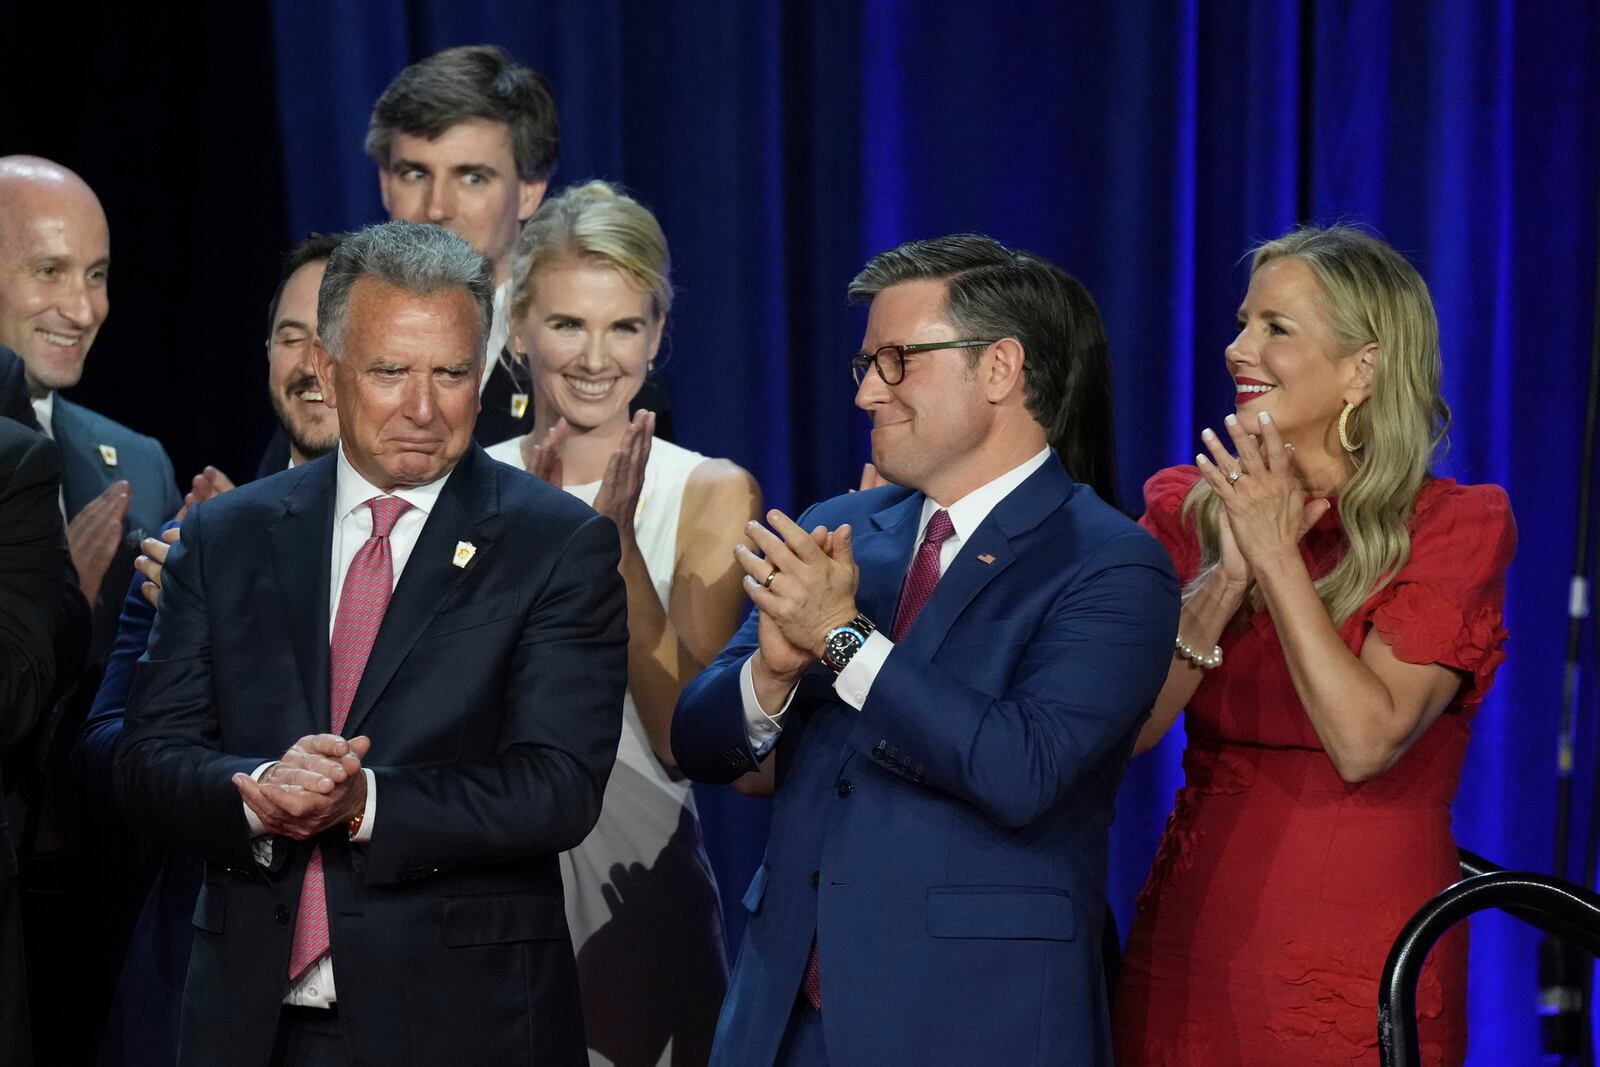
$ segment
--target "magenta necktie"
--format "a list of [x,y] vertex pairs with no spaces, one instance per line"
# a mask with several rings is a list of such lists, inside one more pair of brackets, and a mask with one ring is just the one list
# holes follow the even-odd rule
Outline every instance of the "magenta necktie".
[[940,556],[942,544],[955,532],[947,510],[940,509],[931,516],[921,543],[904,580],[898,607],[890,634],[891,641],[899,643],[929,598],[940,577]]
[[[393,583],[393,560],[389,536],[397,520],[412,505],[398,497],[376,497],[366,502],[372,514],[372,534],[355,554],[344,579],[330,647],[330,732],[342,734],[361,677],[390,599]],[[320,847],[314,847],[305,875],[293,936],[289,967],[290,979],[296,979],[330,947],[323,864]]]
[[[955,532],[947,510],[939,509],[930,519],[922,541],[905,578],[890,637],[895,643],[900,641],[928,600],[940,577],[940,556],[942,544]],[[802,992],[813,1008],[820,1011],[821,1004],[818,947],[814,939],[802,979]]]

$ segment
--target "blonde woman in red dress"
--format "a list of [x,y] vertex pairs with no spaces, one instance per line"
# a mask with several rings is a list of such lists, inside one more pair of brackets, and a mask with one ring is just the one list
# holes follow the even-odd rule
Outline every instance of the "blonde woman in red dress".
[[[1147,483],[1145,525],[1170,551],[1187,592],[1169,677],[1135,751],[1152,747],[1185,709],[1185,777],[1134,920],[1115,1004],[1118,1063],[1124,1066],[1378,1064],[1376,994],[1388,948],[1412,912],[1460,876],[1450,817],[1473,717],[1503,657],[1502,605],[1516,533],[1506,494],[1499,487],[1462,485],[1431,474],[1431,459],[1449,420],[1441,394],[1437,321],[1425,284],[1411,265],[1384,242],[1358,230],[1301,228],[1259,247],[1226,364],[1237,393],[1221,434],[1206,429],[1197,464],[1160,471]],[[1429,956],[1418,993],[1425,1063],[1460,1064],[1465,1058],[1466,935],[1458,927]]]

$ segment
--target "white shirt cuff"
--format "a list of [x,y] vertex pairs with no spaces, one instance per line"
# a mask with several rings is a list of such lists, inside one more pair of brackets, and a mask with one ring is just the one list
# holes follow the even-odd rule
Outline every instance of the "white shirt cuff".
[[876,677],[895,645],[879,631],[874,631],[837,677],[834,684],[835,691],[842,701],[859,711],[864,705]]
[[788,693],[781,708],[774,714],[769,716],[760,705],[754,689],[752,666],[753,655],[745,660],[740,672],[740,683],[747,738],[758,759],[764,757],[775,745],[782,730],[782,718],[792,702],[797,686]]
[[376,789],[374,772],[367,768],[361,768],[366,780],[366,794],[361,825],[355,835],[349,839],[354,843],[364,843],[371,840],[375,819],[375,797]]

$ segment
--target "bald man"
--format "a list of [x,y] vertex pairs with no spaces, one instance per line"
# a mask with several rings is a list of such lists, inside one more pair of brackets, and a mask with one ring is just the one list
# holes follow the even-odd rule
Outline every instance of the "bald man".
[[88,352],[108,314],[109,228],[98,197],[78,175],[54,162],[31,156],[0,156],[0,344],[20,356],[33,413],[60,453],[62,510],[80,591],[94,610],[88,664],[74,693],[23,742],[29,775],[17,788],[30,799],[20,836],[25,938],[36,1050],[42,1063],[78,1063],[99,1032],[112,973],[107,944],[118,924],[94,889],[116,878],[116,842],[91,841],[80,822],[65,749],[76,735],[114,637],[123,592],[130,586],[139,538],[157,530],[183,506],[170,460],[160,444],[59,395],[80,381]]
[[34,412],[41,427],[62,451],[62,492],[70,549],[84,595],[92,603],[103,598],[103,611],[98,611],[90,660],[102,662],[115,628],[116,614],[132,573],[132,551],[143,531],[155,531],[183,505],[170,460],[159,442],[65,399],[58,391],[75,386],[83,375],[86,357],[109,311],[108,283],[110,246],[108,222],[96,194],[71,170],[35,156],[0,156],[0,345],[13,349],[23,361]]

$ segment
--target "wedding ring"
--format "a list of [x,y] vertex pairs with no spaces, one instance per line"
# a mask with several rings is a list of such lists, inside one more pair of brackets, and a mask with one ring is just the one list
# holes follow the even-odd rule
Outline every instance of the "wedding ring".
[[762,583],[764,589],[770,589],[773,581],[780,571],[775,566]]
[[1231,485],[1235,484],[1241,477],[1245,476],[1245,472],[1240,469],[1235,469],[1228,472],[1226,476],[1227,481]]

